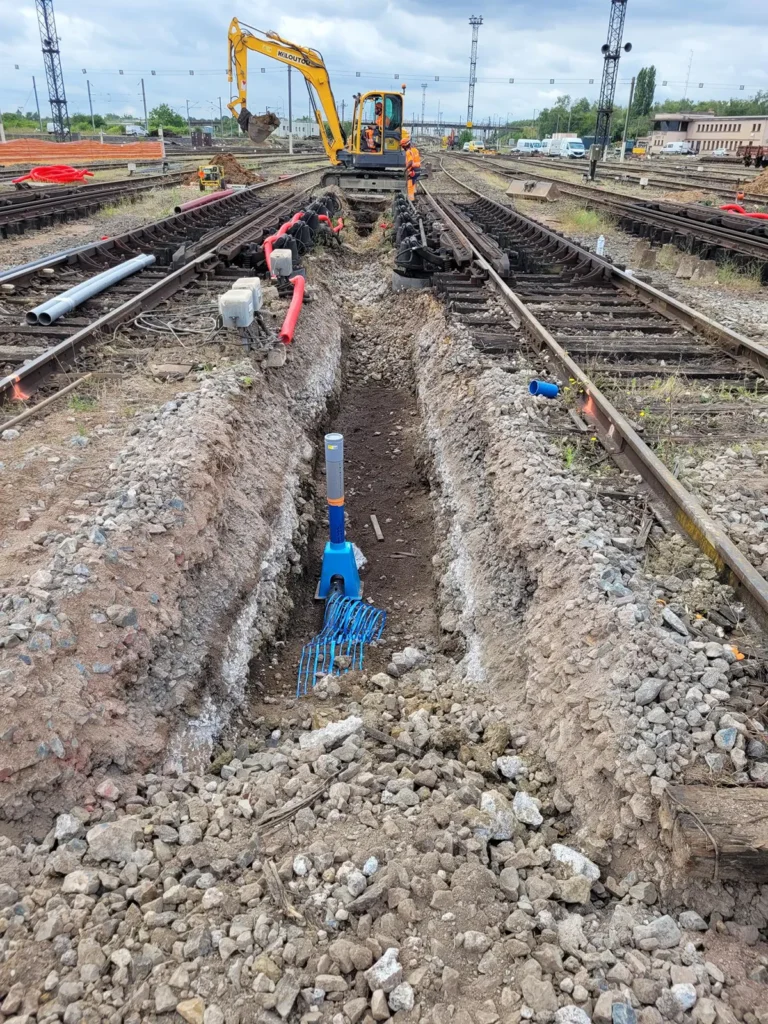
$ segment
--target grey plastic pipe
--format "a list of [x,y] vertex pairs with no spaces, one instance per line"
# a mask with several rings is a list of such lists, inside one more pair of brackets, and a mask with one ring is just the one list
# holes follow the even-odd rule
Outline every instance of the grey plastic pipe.
[[156,259],[152,254],[141,254],[103,272],[43,303],[25,314],[27,323],[48,326],[83,303],[83,302],[121,280],[154,263]]

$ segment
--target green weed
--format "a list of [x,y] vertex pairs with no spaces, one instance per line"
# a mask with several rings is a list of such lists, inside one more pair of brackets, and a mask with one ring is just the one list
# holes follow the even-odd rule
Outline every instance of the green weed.
[[68,402],[68,406],[72,411],[79,412],[85,412],[93,410],[97,404],[96,399],[90,395],[79,395],[75,394],[70,397]]
[[761,291],[761,270],[757,266],[743,268],[730,261],[726,261],[718,265],[717,272],[717,281],[719,285],[731,289],[751,293],[757,293]]

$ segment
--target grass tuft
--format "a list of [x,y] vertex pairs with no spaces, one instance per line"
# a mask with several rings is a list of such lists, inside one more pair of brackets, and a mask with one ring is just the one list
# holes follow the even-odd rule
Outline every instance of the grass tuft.
[[605,234],[611,232],[613,228],[612,222],[595,210],[584,208],[574,208],[561,213],[561,222],[566,232],[594,235]]

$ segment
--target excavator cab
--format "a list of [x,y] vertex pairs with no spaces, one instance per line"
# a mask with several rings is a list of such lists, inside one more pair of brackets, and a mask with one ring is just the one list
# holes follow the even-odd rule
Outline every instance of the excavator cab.
[[354,166],[362,168],[396,168],[404,166],[405,158],[400,146],[403,123],[403,95],[398,92],[369,92],[355,97],[350,145]]

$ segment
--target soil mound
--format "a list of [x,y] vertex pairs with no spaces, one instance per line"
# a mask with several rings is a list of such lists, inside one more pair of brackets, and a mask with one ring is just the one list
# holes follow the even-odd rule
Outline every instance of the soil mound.
[[[223,153],[201,163],[201,165],[214,165],[221,168],[225,181],[229,184],[251,184],[264,181],[264,176],[251,171],[245,167],[230,153]],[[186,184],[197,184],[199,179],[196,171]]]

